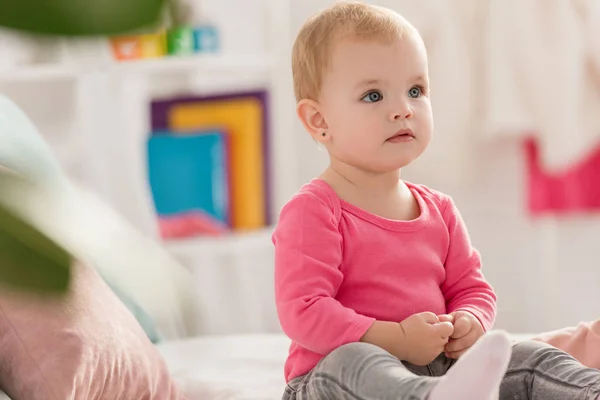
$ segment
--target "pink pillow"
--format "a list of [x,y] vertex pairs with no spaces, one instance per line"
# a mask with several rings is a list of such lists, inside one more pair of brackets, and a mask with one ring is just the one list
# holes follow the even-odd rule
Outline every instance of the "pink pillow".
[[68,295],[62,298],[27,295],[16,293],[6,288],[0,288],[0,388],[14,400],[134,400],[179,400],[183,398],[170,376],[164,361],[133,316],[113,293],[95,270],[78,262],[73,269],[72,286]]
[[569,327],[554,331],[543,333],[533,339],[543,341],[568,353],[584,365],[591,368],[600,369],[600,320],[589,322],[582,322],[575,326]]

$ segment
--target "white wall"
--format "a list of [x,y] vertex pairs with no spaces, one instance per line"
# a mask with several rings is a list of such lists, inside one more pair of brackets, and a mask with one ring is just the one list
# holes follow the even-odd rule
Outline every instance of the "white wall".
[[[478,149],[478,177],[472,185],[461,187],[449,185],[442,177],[452,171],[452,166],[440,166],[439,179],[424,179],[418,162],[406,169],[404,179],[426,184],[452,195],[458,205],[469,228],[473,242],[482,254],[485,274],[496,289],[500,299],[497,327],[522,332],[549,330],[576,323],[581,320],[600,318],[600,269],[596,261],[600,234],[600,216],[584,216],[559,222],[550,220],[534,220],[526,214],[525,171],[520,143],[516,142],[494,143]],[[305,182],[321,172],[327,163],[326,153],[319,150],[297,123],[297,146],[300,162],[298,181]],[[292,0],[292,28],[295,35],[304,20],[314,12],[333,2],[328,0]],[[372,2],[393,7],[401,0]]]

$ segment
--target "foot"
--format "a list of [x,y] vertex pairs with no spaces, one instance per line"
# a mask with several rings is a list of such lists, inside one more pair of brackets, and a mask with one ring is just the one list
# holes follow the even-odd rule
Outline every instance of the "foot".
[[511,354],[511,344],[509,336],[501,331],[494,331],[483,336],[470,350],[465,353],[438,383],[434,386],[429,395],[428,400],[492,400],[498,398],[500,384],[508,366]]

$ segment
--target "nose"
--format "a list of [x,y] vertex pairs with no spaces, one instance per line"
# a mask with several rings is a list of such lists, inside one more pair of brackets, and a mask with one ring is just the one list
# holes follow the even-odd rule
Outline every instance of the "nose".
[[390,119],[393,121],[404,119],[408,119],[412,117],[413,116],[413,112],[410,106],[410,105],[405,102],[404,102],[395,107],[391,114]]

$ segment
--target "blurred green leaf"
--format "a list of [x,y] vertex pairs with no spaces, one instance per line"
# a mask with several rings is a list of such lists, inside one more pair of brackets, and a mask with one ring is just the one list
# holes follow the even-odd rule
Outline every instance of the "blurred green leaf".
[[70,278],[70,271],[72,260],[70,254],[41,232],[0,204],[0,283],[14,287],[21,290],[50,293],[63,293],[68,289]]
[[165,3],[169,0],[0,0],[0,25],[6,27],[29,32],[54,35],[79,36],[106,35],[112,35],[124,33],[156,24],[160,19]]

